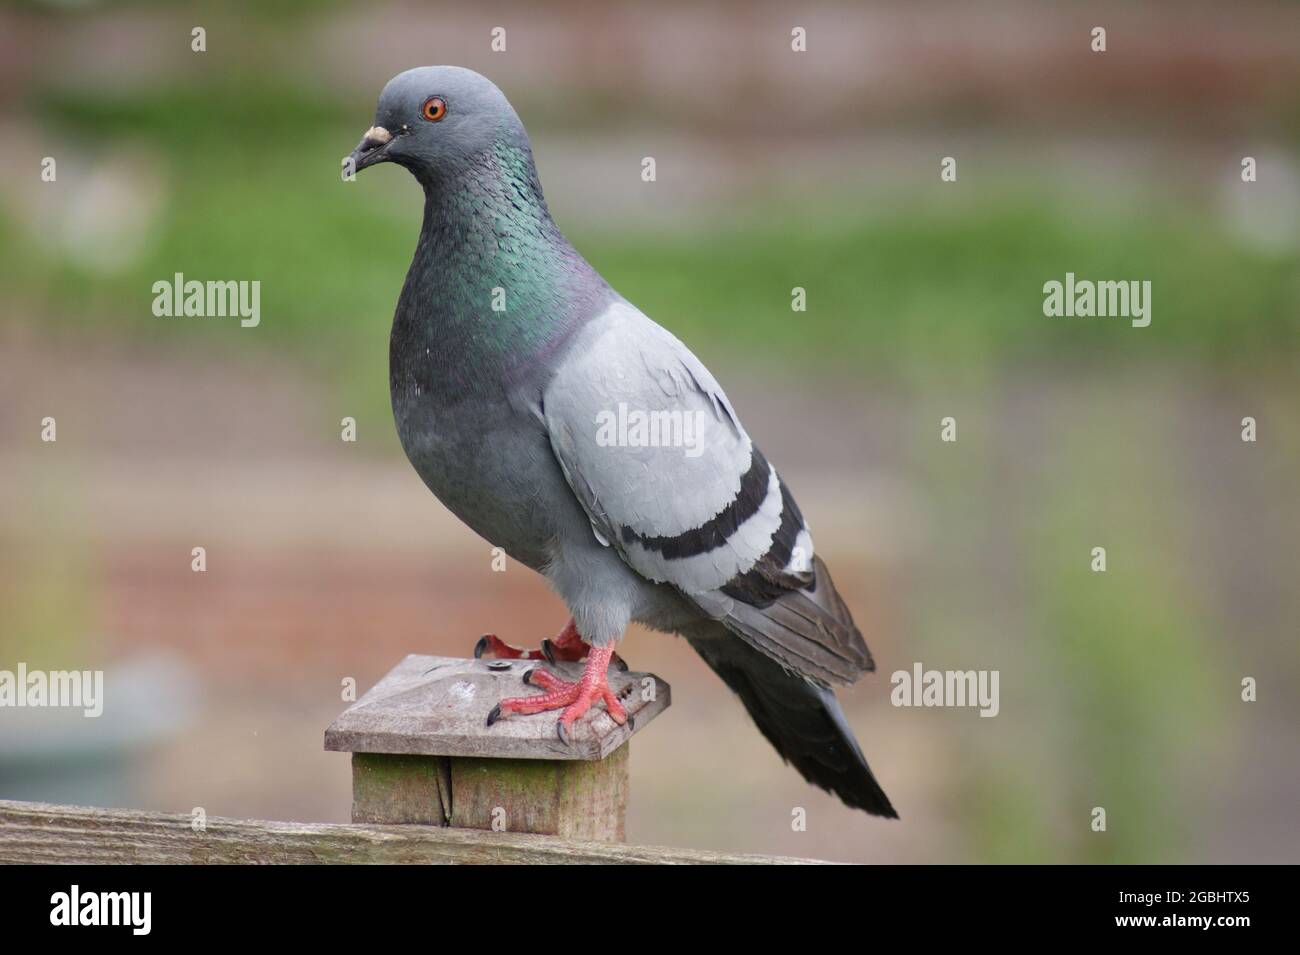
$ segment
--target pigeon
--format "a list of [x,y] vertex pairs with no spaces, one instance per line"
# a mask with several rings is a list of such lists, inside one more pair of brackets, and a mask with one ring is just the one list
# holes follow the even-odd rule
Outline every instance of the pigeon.
[[572,616],[560,635],[526,651],[489,634],[480,640],[474,655],[586,661],[579,680],[564,681],[539,664],[523,680],[540,692],[502,700],[487,721],[557,711],[556,733],[567,743],[574,723],[598,704],[620,725],[629,717],[606,681],[615,648],[631,621],[684,638],[740,699],[762,734],[806,780],[871,815],[898,817],[868,765],[832,689],[875,669],[871,654],[819,555],[792,493],[748,434],[718,381],[685,345],[616,292],[562,234],[547,209],[525,126],[501,91],[485,77],[463,67],[433,66],[407,70],[389,81],[380,94],[373,124],[343,164],[352,173],[387,162],[406,168],[424,190],[422,229],[395,310],[390,339],[390,393],[399,440],[418,475],[444,506],[484,539],[546,578]]

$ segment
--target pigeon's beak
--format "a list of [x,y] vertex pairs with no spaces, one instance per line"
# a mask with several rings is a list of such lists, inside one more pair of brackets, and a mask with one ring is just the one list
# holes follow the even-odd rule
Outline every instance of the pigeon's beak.
[[368,129],[357,146],[347,158],[343,161],[344,165],[350,164],[353,172],[358,172],[367,167],[387,160],[386,151],[393,139],[392,135],[386,128],[376,126]]

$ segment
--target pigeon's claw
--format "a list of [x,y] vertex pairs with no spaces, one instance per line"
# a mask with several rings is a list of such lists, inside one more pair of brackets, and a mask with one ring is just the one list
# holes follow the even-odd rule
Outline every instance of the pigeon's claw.
[[[560,661],[580,661],[588,655],[588,646],[581,638],[572,619],[556,638],[542,640],[541,651],[546,660],[553,665]],[[611,655],[611,663],[622,672],[628,672],[629,666],[616,652]]]
[[544,657],[553,665],[560,661],[579,661],[588,655],[588,647],[579,634],[574,621],[571,618],[562,631],[553,639],[542,640],[541,650]]
[[597,700],[603,701],[607,711],[615,722],[621,725],[628,721],[628,714],[608,685],[607,672],[613,650],[608,647],[592,647],[589,652],[585,669],[580,679],[575,682],[564,681],[544,670],[537,668],[527,671],[524,676],[525,682],[543,688],[546,692],[538,696],[503,699],[493,713],[498,719],[512,713],[533,714],[551,710],[563,709],[557,725],[557,734],[567,743],[572,725],[585,714]]
[[543,650],[528,650],[506,643],[494,634],[484,634],[476,643],[472,655],[477,659],[485,657],[501,659],[544,659]]
[[[494,634],[484,634],[476,643],[473,654],[476,659],[483,658],[545,660],[553,664],[562,661],[579,662],[587,656],[588,648],[578,633],[574,622],[571,618],[562,631],[555,637],[542,640],[540,648],[535,650],[521,648],[505,642]],[[614,657],[622,669],[626,670],[626,664]]]

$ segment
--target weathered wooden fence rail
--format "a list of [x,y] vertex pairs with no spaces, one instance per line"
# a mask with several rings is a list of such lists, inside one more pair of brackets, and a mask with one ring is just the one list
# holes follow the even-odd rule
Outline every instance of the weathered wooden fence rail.
[[[409,655],[332,723],[325,733],[325,749],[353,754],[352,825],[315,824],[207,818],[199,825],[188,815],[0,801],[0,863],[238,863],[749,864],[800,863],[808,860],[623,845],[628,789],[628,748],[630,737],[669,707],[670,687],[652,674],[621,672],[610,674],[610,684],[632,719],[619,726],[601,709],[574,725],[568,742],[557,739],[554,714],[501,721],[490,717],[502,699],[525,691],[528,661],[476,660]],[[580,666],[561,663],[551,667],[571,679],[578,678]]]
[[210,817],[203,828],[196,829],[190,815],[76,807],[0,800],[0,863],[91,863],[224,864],[259,863],[550,864],[800,864],[811,860],[566,840],[558,837],[417,825],[317,824],[255,821]]

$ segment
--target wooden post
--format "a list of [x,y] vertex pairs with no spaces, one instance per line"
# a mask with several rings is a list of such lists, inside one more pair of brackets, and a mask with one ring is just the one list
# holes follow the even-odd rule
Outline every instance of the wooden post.
[[633,719],[619,727],[599,702],[573,726],[568,745],[556,735],[557,712],[509,716],[488,727],[487,715],[501,699],[539,693],[521,680],[526,671],[541,664],[564,679],[578,679],[581,664],[515,660],[479,660],[409,655],[330,725],[325,734],[325,750],[352,752],[353,790],[352,822],[372,824],[411,824],[554,835],[570,839],[611,842],[624,840],[628,782],[628,740],[670,704],[670,686],[651,674],[609,671],[610,686]]

